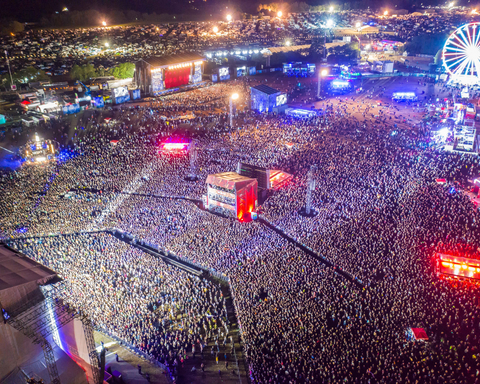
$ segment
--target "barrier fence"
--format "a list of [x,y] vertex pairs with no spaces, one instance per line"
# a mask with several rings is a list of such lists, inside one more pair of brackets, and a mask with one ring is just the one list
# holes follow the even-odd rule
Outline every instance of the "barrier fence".
[[130,344],[109,332],[109,331],[101,327],[95,327],[95,330],[103,334],[116,341],[119,345],[128,349],[131,353],[135,354],[140,357],[152,364],[166,371],[168,380],[171,382],[175,382],[175,378],[168,367],[153,357],[142,351],[138,348]]

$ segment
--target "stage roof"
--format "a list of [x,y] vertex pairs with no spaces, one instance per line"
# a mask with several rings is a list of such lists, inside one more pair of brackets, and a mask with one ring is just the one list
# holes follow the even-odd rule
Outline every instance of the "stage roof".
[[266,85],[262,84],[254,87],[252,88],[255,89],[259,91],[268,95],[279,93],[280,91]]
[[249,178],[241,175],[235,172],[224,172],[219,174],[208,175],[206,183],[229,189],[239,189],[253,182],[257,182],[257,180],[253,178]]
[[184,53],[186,54],[167,55],[160,57],[153,57],[147,58],[142,60],[154,67],[162,67],[172,65],[189,62],[196,61],[204,60],[204,57],[198,54],[194,53]]
[[29,283],[34,282],[38,284],[44,284],[55,277],[57,275],[54,271],[19,253],[14,251],[2,244],[0,247],[0,292],[6,290]]

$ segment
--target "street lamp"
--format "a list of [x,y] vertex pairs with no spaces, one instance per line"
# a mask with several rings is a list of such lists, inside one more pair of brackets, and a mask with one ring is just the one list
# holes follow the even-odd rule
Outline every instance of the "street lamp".
[[326,69],[322,69],[319,74],[318,85],[317,94],[317,98],[320,98],[321,94],[323,78],[324,77],[328,74],[328,71]]
[[334,8],[335,7],[331,6],[330,5],[329,10],[330,13],[333,12]]
[[218,31],[218,27],[216,26],[214,26],[213,31],[215,33],[219,32]]
[[230,127],[233,127],[233,101],[238,99],[239,97],[238,93],[235,93],[231,95],[230,100]]
[[286,46],[290,46],[291,45],[291,41],[289,40],[287,40],[285,44]]
[[278,18],[282,17],[283,13],[282,11],[278,11],[277,13],[277,17],[280,17]]
[[226,17],[227,21],[229,21],[229,23],[232,19],[232,17],[229,13]]

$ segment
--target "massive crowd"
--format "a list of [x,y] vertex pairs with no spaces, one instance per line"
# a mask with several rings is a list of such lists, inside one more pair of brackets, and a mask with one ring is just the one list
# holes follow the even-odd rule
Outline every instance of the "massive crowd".
[[[473,282],[439,278],[434,271],[435,251],[465,253],[478,258],[479,239],[478,212],[460,187],[479,174],[478,157],[437,151],[424,126],[413,127],[402,115],[390,113],[370,118],[372,106],[358,100],[326,101],[321,115],[302,120],[287,116],[261,115],[245,110],[239,111],[233,130],[226,124],[228,88],[217,84],[211,88],[163,98],[159,102],[137,108],[125,108],[115,112],[115,122],[108,124],[96,113],[69,145],[70,158],[38,167],[25,166],[2,179],[0,201],[2,234],[9,244],[60,273],[67,283],[63,298],[88,312],[98,325],[163,362],[178,367],[179,358],[218,344],[230,331],[221,290],[209,280],[195,278],[106,233],[87,233],[82,231],[117,228],[183,259],[228,276],[250,378],[257,383],[477,383],[480,379],[478,286]],[[261,208],[260,217],[275,226],[275,231],[261,222],[241,222],[208,213],[195,204],[205,194],[207,174],[235,170],[238,160],[292,173],[293,179],[272,192]],[[173,156],[158,152],[158,143],[179,130],[195,138],[198,154],[194,167],[198,180],[193,182],[183,179],[191,170],[188,155]],[[298,213],[305,203],[307,174],[313,164],[316,184],[312,200],[316,216],[307,219]],[[425,328],[429,342],[407,342],[405,332],[410,326]],[[297,246],[299,242],[330,262],[332,267]],[[242,85],[235,85],[248,106]],[[446,178],[447,185],[436,184],[435,178]],[[162,117],[168,115],[173,122],[171,127]],[[43,237],[49,233],[64,233],[57,237]]]

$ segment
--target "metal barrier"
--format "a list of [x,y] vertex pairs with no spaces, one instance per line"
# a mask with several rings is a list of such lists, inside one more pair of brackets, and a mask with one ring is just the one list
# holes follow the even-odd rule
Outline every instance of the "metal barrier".
[[104,334],[110,338],[114,340],[122,346],[129,350],[131,352],[142,358],[152,364],[164,370],[168,373],[168,378],[171,382],[175,381],[173,376],[168,367],[153,357],[144,352],[116,336],[111,333],[105,329],[100,327],[94,328],[99,332]]

